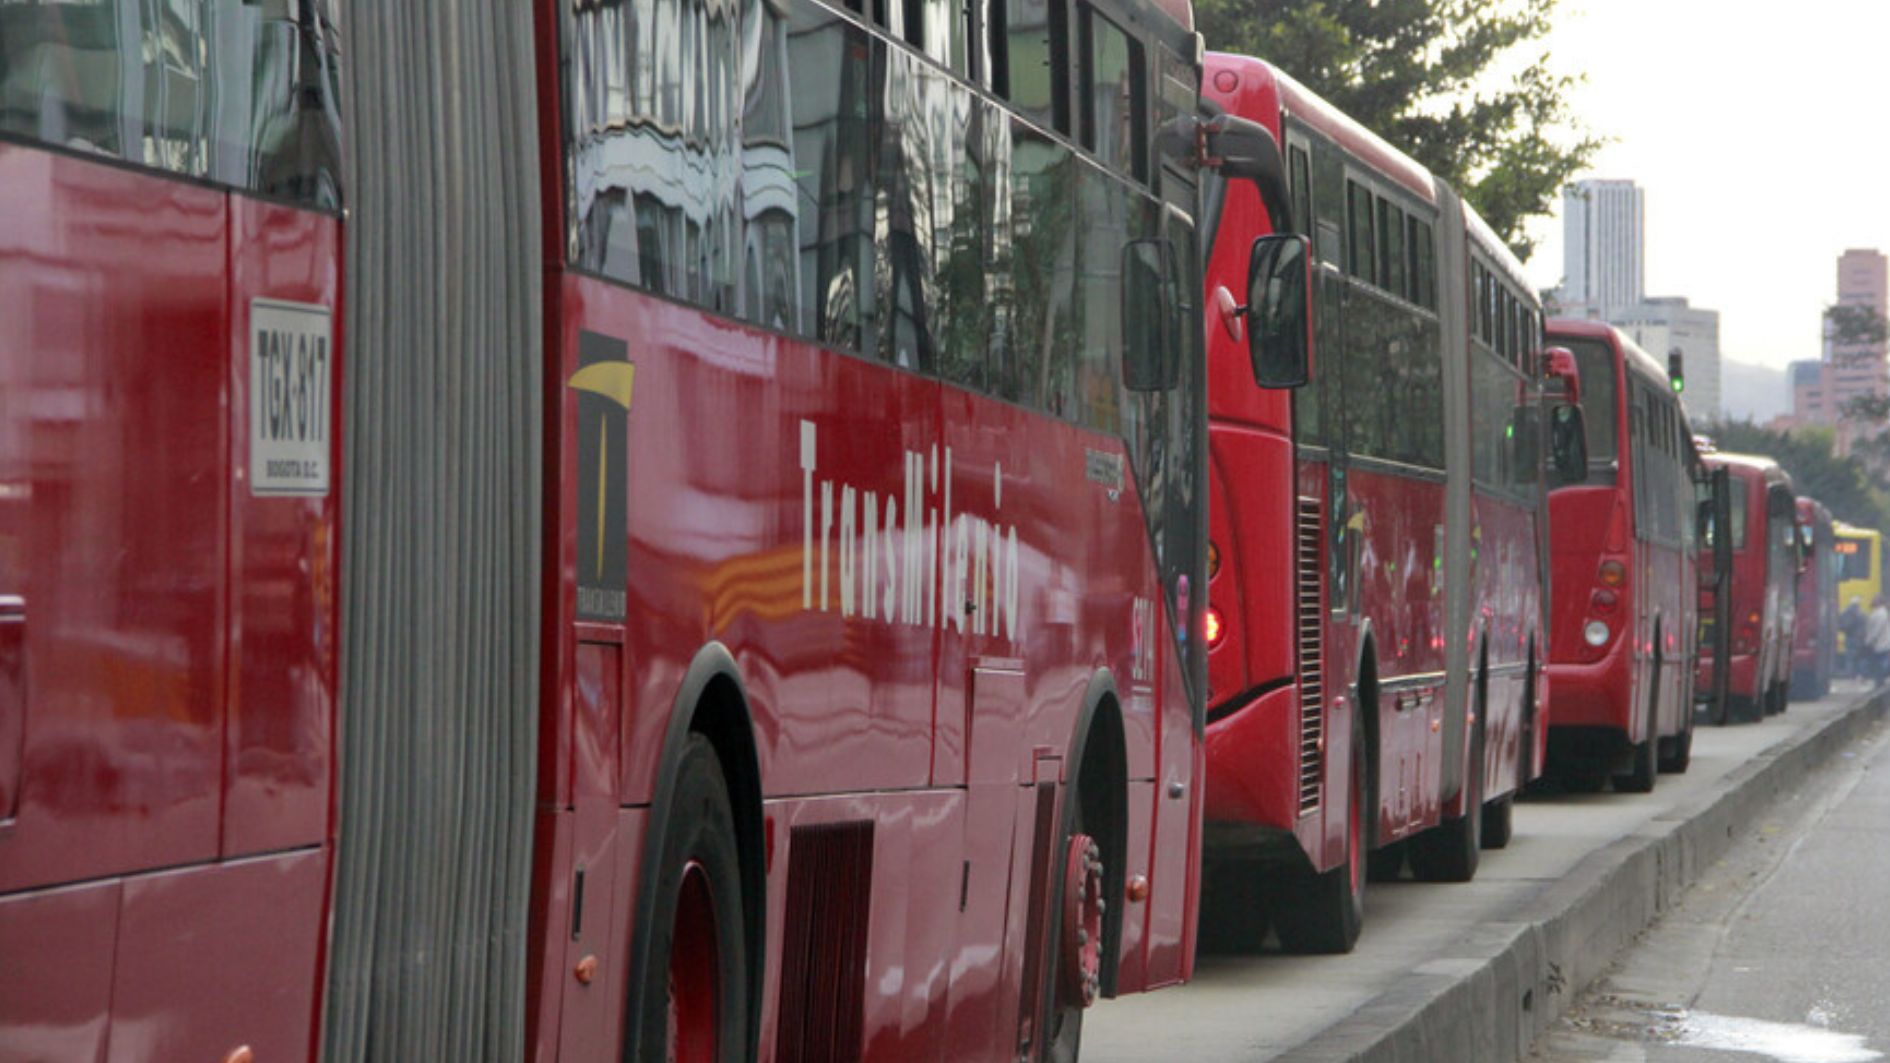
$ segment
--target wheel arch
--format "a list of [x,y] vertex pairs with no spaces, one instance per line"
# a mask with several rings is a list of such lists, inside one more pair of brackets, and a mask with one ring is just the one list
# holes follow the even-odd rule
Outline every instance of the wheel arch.
[[[702,734],[716,751],[729,791],[742,877],[743,925],[750,1007],[746,1054],[752,1059],[758,1052],[765,948],[766,860],[758,755],[747,695],[732,653],[720,642],[710,642],[697,651],[678,689],[664,737],[639,860],[629,948],[629,999],[635,999],[635,988],[650,976],[650,934],[656,899],[654,885],[683,748],[692,734]],[[626,1050],[640,1043],[639,1016],[634,1008],[626,1009]]]
[[[1128,827],[1126,735],[1114,676],[1104,667],[1093,674],[1072,732],[1066,779],[1079,784],[1077,789],[1084,806],[1086,824],[1103,823],[1102,835],[1091,829],[1104,853],[1105,895],[1114,901],[1104,913],[1101,981],[1103,996],[1115,997],[1126,902]],[[1061,819],[1065,834],[1073,824],[1074,808],[1066,806]]]
[[1365,849],[1373,849],[1378,841],[1381,769],[1381,746],[1379,728],[1379,693],[1375,633],[1370,620],[1362,621],[1353,670],[1351,710],[1360,720],[1365,740],[1365,763],[1367,771],[1363,789],[1368,807],[1364,809]]

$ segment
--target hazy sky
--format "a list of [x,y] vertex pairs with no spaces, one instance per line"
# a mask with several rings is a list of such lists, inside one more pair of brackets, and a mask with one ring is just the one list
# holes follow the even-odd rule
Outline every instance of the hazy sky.
[[[1711,0],[1563,0],[1549,44],[1553,64],[1562,72],[1587,74],[1574,96],[1575,110],[1593,131],[1612,138],[1586,176],[1633,179],[1644,189],[1647,294],[1680,296],[1721,313],[1721,354],[1734,360],[1778,366],[1819,355],[1819,314],[1835,298],[1836,258],[1847,247],[1890,248],[1890,0],[1792,0],[1788,3],[1728,3]],[[1555,285],[1563,272],[1559,197],[1554,218],[1538,220],[1531,230],[1542,239],[1527,268],[1540,289]]]

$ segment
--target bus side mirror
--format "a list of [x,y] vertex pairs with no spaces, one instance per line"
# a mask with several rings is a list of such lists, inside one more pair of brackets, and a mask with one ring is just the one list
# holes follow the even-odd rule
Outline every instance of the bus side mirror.
[[1584,416],[1580,406],[1572,404],[1558,404],[1551,411],[1551,449],[1558,486],[1582,483],[1587,477],[1587,457]]
[[1250,359],[1256,383],[1266,388],[1296,388],[1308,383],[1313,344],[1313,272],[1310,240],[1304,234],[1279,233],[1258,237],[1251,246],[1246,313]]
[[1550,382],[1560,384],[1561,396],[1567,403],[1581,403],[1580,381],[1578,365],[1572,352],[1564,347],[1551,347],[1543,352],[1543,372]]
[[1177,386],[1179,375],[1179,346],[1183,332],[1176,281],[1180,271],[1173,260],[1173,245],[1166,239],[1138,239],[1125,245],[1121,262],[1122,294],[1123,378],[1127,389],[1144,392],[1163,391]]

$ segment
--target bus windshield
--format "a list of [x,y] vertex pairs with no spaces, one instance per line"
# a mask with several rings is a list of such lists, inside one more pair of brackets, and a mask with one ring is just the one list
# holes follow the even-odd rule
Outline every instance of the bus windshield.
[[1842,566],[1840,576],[1841,580],[1868,580],[1870,576],[1870,560],[1867,540],[1842,537],[1835,543],[1835,550],[1841,561]]
[[1578,365],[1589,467],[1587,484],[1607,485],[1615,483],[1618,464],[1617,361],[1613,351],[1606,344],[1591,340],[1579,340],[1568,343]]

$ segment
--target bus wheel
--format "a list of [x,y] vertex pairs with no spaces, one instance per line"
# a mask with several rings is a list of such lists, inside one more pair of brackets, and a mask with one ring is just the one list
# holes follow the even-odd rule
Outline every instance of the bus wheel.
[[1352,951],[1363,926],[1363,900],[1367,876],[1365,855],[1366,754],[1362,729],[1355,721],[1353,728],[1351,767],[1348,780],[1348,809],[1346,825],[1346,855],[1343,863],[1322,873],[1303,872],[1282,885],[1279,903],[1282,910],[1275,927],[1285,952],[1302,954],[1338,954]]
[[1613,775],[1614,790],[1624,793],[1649,793],[1654,789],[1656,774],[1656,738],[1651,737],[1630,747],[1630,766],[1627,772]]
[[649,971],[645,985],[633,987],[631,1004],[641,1032],[636,1059],[665,1059],[679,1063],[734,1063],[747,1056],[748,1005],[739,863],[733,816],[718,758],[706,737],[691,734],[683,750],[654,884]]
[[1200,901],[1197,910],[1199,948],[1205,952],[1220,954],[1253,954],[1261,951],[1268,932],[1271,909],[1279,900],[1263,866],[1255,860],[1233,858],[1216,860],[1203,866]]
[[1465,777],[1464,814],[1454,819],[1447,820],[1411,839],[1410,860],[1413,878],[1426,882],[1464,882],[1473,879],[1479,863],[1481,845],[1482,797],[1484,790],[1484,735],[1483,718],[1480,712],[1473,735],[1468,770]]
[[1482,848],[1497,850],[1505,848],[1513,836],[1514,794],[1507,794],[1501,798],[1485,803],[1482,809]]
[[1055,905],[1056,921],[1049,937],[1051,955],[1044,994],[1047,1004],[1043,1059],[1055,1063],[1074,1063],[1079,1057],[1083,1013],[1100,995],[1105,876],[1101,845],[1084,830],[1082,804],[1074,784],[1066,792],[1065,800],[1073,806],[1071,825],[1056,853],[1062,869],[1057,881]]
[[1691,746],[1694,728],[1690,719],[1684,724],[1680,734],[1666,738],[1660,739],[1660,754],[1658,760],[1658,770],[1664,773],[1678,774],[1685,773],[1690,765]]

